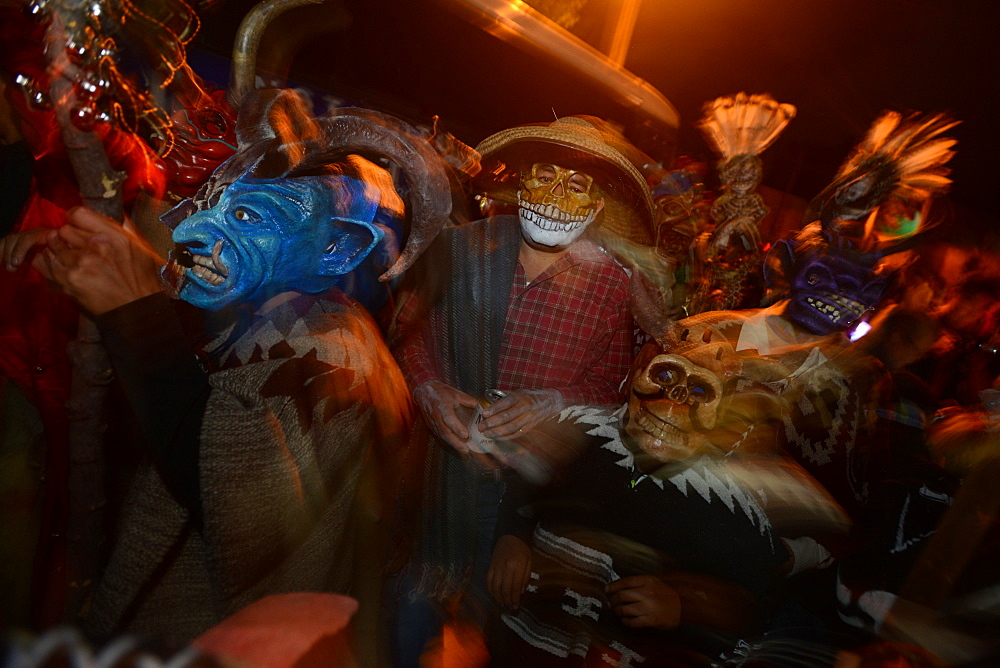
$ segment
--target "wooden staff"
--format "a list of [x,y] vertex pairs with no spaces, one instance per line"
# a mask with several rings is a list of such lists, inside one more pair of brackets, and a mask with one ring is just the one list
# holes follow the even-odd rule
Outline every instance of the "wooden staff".
[[[108,387],[113,375],[107,352],[101,344],[96,323],[81,314],[77,338],[67,346],[72,372],[67,414],[69,426],[69,514],[67,524],[67,569],[68,589],[64,611],[69,620],[83,611],[100,567],[99,557],[104,539],[105,481],[104,437],[107,427],[105,408]],[[65,33],[61,16],[53,10],[51,23],[46,36],[50,95],[63,142],[78,184],[83,204],[112,219],[123,221],[123,185],[125,174],[112,168],[100,137],[94,131],[82,131],[71,121],[76,102],[73,80],[77,71],[67,58]]]

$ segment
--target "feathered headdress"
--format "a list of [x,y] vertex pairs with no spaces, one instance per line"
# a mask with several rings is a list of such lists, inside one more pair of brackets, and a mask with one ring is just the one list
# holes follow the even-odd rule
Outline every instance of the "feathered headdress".
[[[904,116],[898,112],[890,111],[884,113],[875,121],[862,141],[840,168],[834,181],[813,201],[824,229],[858,239],[863,251],[881,249],[890,253],[906,247],[899,243],[928,229],[927,206],[932,198],[946,192],[951,183],[947,163],[955,153],[956,140],[943,134],[959,123],[945,114],[923,115],[915,113]],[[888,203],[898,210],[883,216],[873,212]],[[852,231],[851,227],[860,227],[860,221],[865,221],[863,232]]]
[[946,164],[954,154],[955,140],[942,135],[959,123],[944,114],[924,115],[914,113],[907,116],[891,111],[880,116],[838,171],[835,180],[814,199],[807,211],[806,226],[791,239],[776,242],[765,264],[765,278],[772,291],[779,292],[786,288],[796,265],[795,256],[806,257],[819,253],[831,253],[845,258],[859,267],[869,267],[883,274],[896,270],[910,259],[908,251],[931,226],[927,219],[927,209],[932,198],[945,192],[951,182]]
[[720,97],[704,105],[704,114],[698,125],[710,143],[724,161],[738,155],[757,155],[763,152],[778,136],[796,114],[795,106],[778,102],[766,94],[749,95],[742,92],[734,96]]
[[923,199],[944,193],[951,184],[946,164],[955,153],[953,149],[958,140],[941,135],[959,123],[942,113],[930,116],[912,114],[905,118],[898,112],[888,111],[875,121],[865,137],[838,172],[837,181],[862,174],[887,164],[892,168],[892,188],[886,195],[908,200]]

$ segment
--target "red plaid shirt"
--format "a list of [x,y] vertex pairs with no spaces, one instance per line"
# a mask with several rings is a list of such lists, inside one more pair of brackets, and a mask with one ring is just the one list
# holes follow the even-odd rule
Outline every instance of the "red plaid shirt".
[[[624,269],[592,242],[582,239],[527,286],[523,266],[517,264],[511,290],[499,361],[497,388],[503,390],[557,388],[569,404],[598,404],[615,403],[622,400],[621,387],[634,358],[634,325],[628,306],[628,277]],[[402,308],[399,316],[400,330],[411,333],[393,349],[411,390],[428,380],[442,378],[434,368],[420,327],[407,327],[417,310],[415,300],[411,298]]]

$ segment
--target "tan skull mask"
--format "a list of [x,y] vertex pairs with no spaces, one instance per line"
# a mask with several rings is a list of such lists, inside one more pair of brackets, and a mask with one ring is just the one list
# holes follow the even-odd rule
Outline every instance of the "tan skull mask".
[[670,332],[642,349],[633,367],[625,424],[625,432],[641,450],[662,462],[679,461],[701,452],[728,452],[739,442],[758,420],[775,420],[780,418],[780,410],[775,407],[777,398],[773,389],[766,386],[788,374],[783,368],[767,360],[736,353],[732,345],[710,328],[681,322]]
[[579,237],[603,207],[604,203],[593,177],[581,171],[565,168],[549,163],[535,163],[522,179],[522,187],[518,194],[519,213],[522,232],[527,239],[537,245],[550,248],[562,248],[568,246]]
[[636,361],[627,411],[626,431],[643,451],[663,461],[674,461],[687,458],[702,448],[699,433],[712,429],[716,423],[724,389],[723,380],[716,370],[707,368],[686,357],[665,352],[655,344],[649,344]]

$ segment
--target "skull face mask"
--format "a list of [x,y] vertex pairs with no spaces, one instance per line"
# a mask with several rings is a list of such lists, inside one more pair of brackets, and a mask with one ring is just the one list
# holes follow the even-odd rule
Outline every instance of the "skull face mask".
[[731,342],[712,326],[696,316],[668,324],[666,329],[640,351],[629,378],[629,396],[623,423],[625,435],[632,445],[661,463],[667,464],[704,454],[728,454],[738,447],[756,452],[774,447],[778,443],[776,427],[786,409],[781,403],[780,390],[788,376],[788,370],[776,361],[745,352],[737,353]]
[[522,178],[522,187],[518,194],[519,215],[522,235],[530,244],[547,249],[564,249],[578,239],[605,204],[592,177],[582,172],[547,163],[534,163],[529,174]]
[[706,447],[701,433],[714,428],[723,394],[723,383],[716,370],[703,367],[687,357],[666,353],[654,344],[650,344],[640,354],[636,362],[625,422],[625,432],[641,450],[663,462],[683,460]]
[[178,245],[177,264],[183,266],[184,280],[179,293],[180,298],[201,308],[217,310],[234,303],[260,304],[278,293],[289,290],[311,293],[322,292],[335,285],[339,277],[353,270],[386,236],[386,228],[372,222],[378,209],[378,195],[368,183],[346,176],[274,179],[240,178],[228,186],[215,206],[192,214],[174,229],[173,240]]

